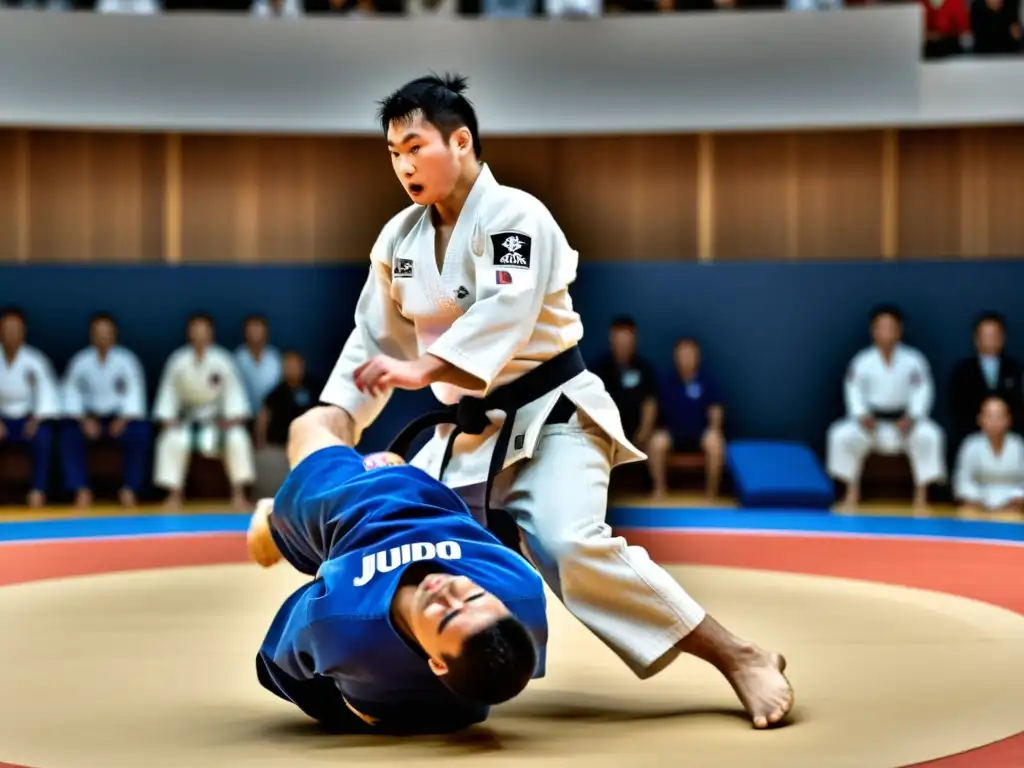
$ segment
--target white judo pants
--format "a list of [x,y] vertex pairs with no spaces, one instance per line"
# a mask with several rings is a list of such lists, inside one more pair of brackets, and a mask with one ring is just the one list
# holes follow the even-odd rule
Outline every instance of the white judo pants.
[[[600,429],[591,423],[581,424],[578,412],[569,423],[544,426],[532,459],[521,461],[495,478],[490,507],[507,511],[519,524],[524,553],[567,609],[623,660],[641,680],[661,670],[680,653],[674,646],[703,621],[706,612],[666,571],[651,560],[643,548],[629,545],[622,537],[613,537],[606,516],[612,445]],[[456,488],[478,518],[482,520],[484,484]]]
[[253,444],[249,434],[243,426],[232,426],[223,431],[213,424],[189,425],[185,424],[162,430],[155,442],[154,471],[154,485],[172,491],[180,491],[185,483],[192,454],[198,452],[210,458],[219,458],[223,461],[230,484],[234,487],[253,484],[256,476]]
[[923,486],[942,481],[946,477],[945,440],[941,428],[930,419],[922,419],[916,422],[908,434],[904,435],[893,422],[876,421],[874,430],[870,433],[856,419],[844,418],[832,424],[827,434],[827,467],[830,475],[846,483],[859,481],[865,459],[872,452],[888,455],[906,454],[911,467],[915,486]]

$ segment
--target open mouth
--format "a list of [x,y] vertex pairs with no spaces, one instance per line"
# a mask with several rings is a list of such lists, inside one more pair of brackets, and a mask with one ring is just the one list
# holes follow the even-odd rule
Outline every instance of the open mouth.
[[423,185],[419,184],[411,184],[408,189],[412,195],[418,195],[422,193],[423,189]]

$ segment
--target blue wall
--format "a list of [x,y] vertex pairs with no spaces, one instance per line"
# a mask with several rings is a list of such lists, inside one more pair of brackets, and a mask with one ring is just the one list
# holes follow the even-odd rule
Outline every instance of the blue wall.
[[[970,327],[973,316],[982,309],[1001,310],[1010,321],[1010,351],[1024,357],[1024,262],[954,261],[942,263],[604,264],[583,264],[573,295],[588,329],[582,347],[589,360],[603,352],[608,321],[619,313],[633,314],[641,328],[641,352],[662,368],[671,364],[671,345],[678,335],[695,335],[704,344],[706,360],[727,395],[727,424],[732,437],[779,437],[803,440],[821,450],[826,425],[842,411],[841,380],[851,354],[867,343],[867,312],[879,301],[895,301],[905,309],[907,341],[921,348],[932,363],[938,386],[937,419],[947,423],[947,379],[955,360],[971,351]],[[0,266],[0,304],[16,304],[27,310],[31,343],[49,353],[60,371],[72,354],[86,344],[86,325],[91,312],[102,309],[114,312],[122,323],[122,340],[142,357],[153,390],[166,354],[183,342],[185,317],[196,309],[211,312],[219,327],[219,341],[230,348],[241,342],[241,319],[251,311],[268,315],[275,344],[299,348],[306,354],[315,373],[326,376],[352,325],[352,312],[367,270],[362,266],[300,267],[143,266],[137,267]],[[434,402],[429,393],[399,393],[364,441],[367,448],[380,448],[405,421]]]

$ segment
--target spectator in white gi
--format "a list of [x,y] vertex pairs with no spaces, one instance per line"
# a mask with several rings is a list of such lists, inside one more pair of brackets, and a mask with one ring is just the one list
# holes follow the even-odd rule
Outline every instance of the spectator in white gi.
[[231,353],[214,343],[214,323],[207,314],[195,314],[188,321],[188,344],[175,351],[166,363],[158,389],[153,416],[161,430],[155,446],[155,485],[168,491],[166,506],[171,509],[181,508],[191,455],[196,452],[208,457],[222,459],[232,488],[232,505],[241,512],[250,508],[245,490],[255,479],[254,452],[251,436],[244,425],[253,415]]
[[110,314],[102,313],[93,316],[89,331],[91,344],[73,356],[66,370],[62,390],[65,420],[62,424],[59,445],[65,488],[75,495],[76,506],[87,507],[94,501],[88,475],[87,444],[109,436],[121,447],[124,477],[118,497],[123,507],[133,507],[144,487],[149,452],[150,426],[147,416],[147,396],[145,375],[138,357],[130,350],[117,343],[117,322]]
[[978,419],[980,430],[968,436],[960,446],[954,470],[954,494],[961,514],[966,517],[975,517],[993,513],[1019,513],[1024,510],[1024,437],[1009,431],[1012,423],[1009,406],[1001,397],[991,396],[984,401]]
[[0,309],[0,411],[0,442],[29,449],[32,459],[32,480],[27,502],[30,507],[38,508],[45,504],[53,446],[53,422],[61,416],[61,406],[57,381],[51,362],[43,352],[25,343],[27,327],[24,314],[16,308]]
[[928,486],[945,480],[945,438],[941,428],[929,417],[934,403],[934,385],[928,361],[920,351],[902,343],[903,324],[901,313],[893,305],[878,308],[872,315],[871,330],[874,344],[856,355],[849,366],[845,382],[846,417],[834,423],[829,429],[827,441],[827,462],[829,474],[847,484],[843,507],[855,508],[860,502],[860,482],[864,461],[871,452],[890,455],[905,453],[908,457],[915,487],[914,504],[916,512],[926,511],[928,502]]
[[244,325],[244,333],[245,343],[236,349],[234,357],[237,368],[248,397],[252,413],[258,415],[267,396],[282,380],[282,357],[278,349],[268,343],[269,337],[268,323],[263,316],[253,315],[246,318]]

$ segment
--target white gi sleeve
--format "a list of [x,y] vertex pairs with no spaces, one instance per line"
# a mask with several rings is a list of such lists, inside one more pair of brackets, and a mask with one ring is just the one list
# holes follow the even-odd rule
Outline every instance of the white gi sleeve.
[[913,367],[910,373],[910,398],[907,409],[908,416],[915,421],[928,417],[933,406],[934,400],[934,385],[927,359],[921,353],[914,353]]
[[955,499],[965,502],[981,503],[983,499],[982,489],[975,479],[976,463],[975,459],[976,453],[975,448],[976,442],[973,438],[969,437],[963,441],[956,459],[953,487]]
[[176,385],[177,372],[183,359],[182,355],[180,351],[172,353],[166,362],[160,379],[153,409],[153,420],[160,422],[166,422],[177,421],[181,416],[181,402]]
[[391,240],[383,232],[371,254],[371,265],[355,310],[355,325],[320,395],[320,401],[343,408],[352,418],[354,423],[354,440],[357,444],[363,430],[373,423],[390,399],[389,391],[374,397],[359,391],[355,385],[354,372],[360,365],[379,355],[386,355],[397,359],[410,360],[417,358],[417,341],[413,324],[402,315],[391,294]]
[[229,420],[245,420],[251,418],[252,410],[248,393],[243,384],[240,373],[232,356],[224,351],[222,358],[222,365],[224,370],[223,408],[222,418]]
[[58,381],[54,370],[48,358],[39,351],[34,350],[32,355],[30,364],[35,380],[33,407],[32,415],[39,420],[48,420],[60,418],[63,412]]
[[425,351],[484,381],[487,388],[532,335],[547,294],[552,274],[560,273],[561,260],[574,255],[546,210],[525,206],[518,209],[510,208],[505,215],[485,223],[483,235],[484,254],[478,258],[476,300],[467,312],[457,320]]
[[869,360],[862,354],[857,354],[850,363],[844,385],[844,396],[847,414],[851,418],[858,420],[870,414],[870,409],[864,392],[866,375],[865,368]]
[[85,373],[86,358],[81,352],[73,357],[66,370],[61,387],[61,394],[64,417],[75,419],[81,419],[84,415],[84,403],[78,383]]
[[137,356],[132,352],[124,350],[126,374],[126,391],[123,396],[122,401],[121,418],[129,420],[144,420],[146,416],[146,384],[144,370]]

